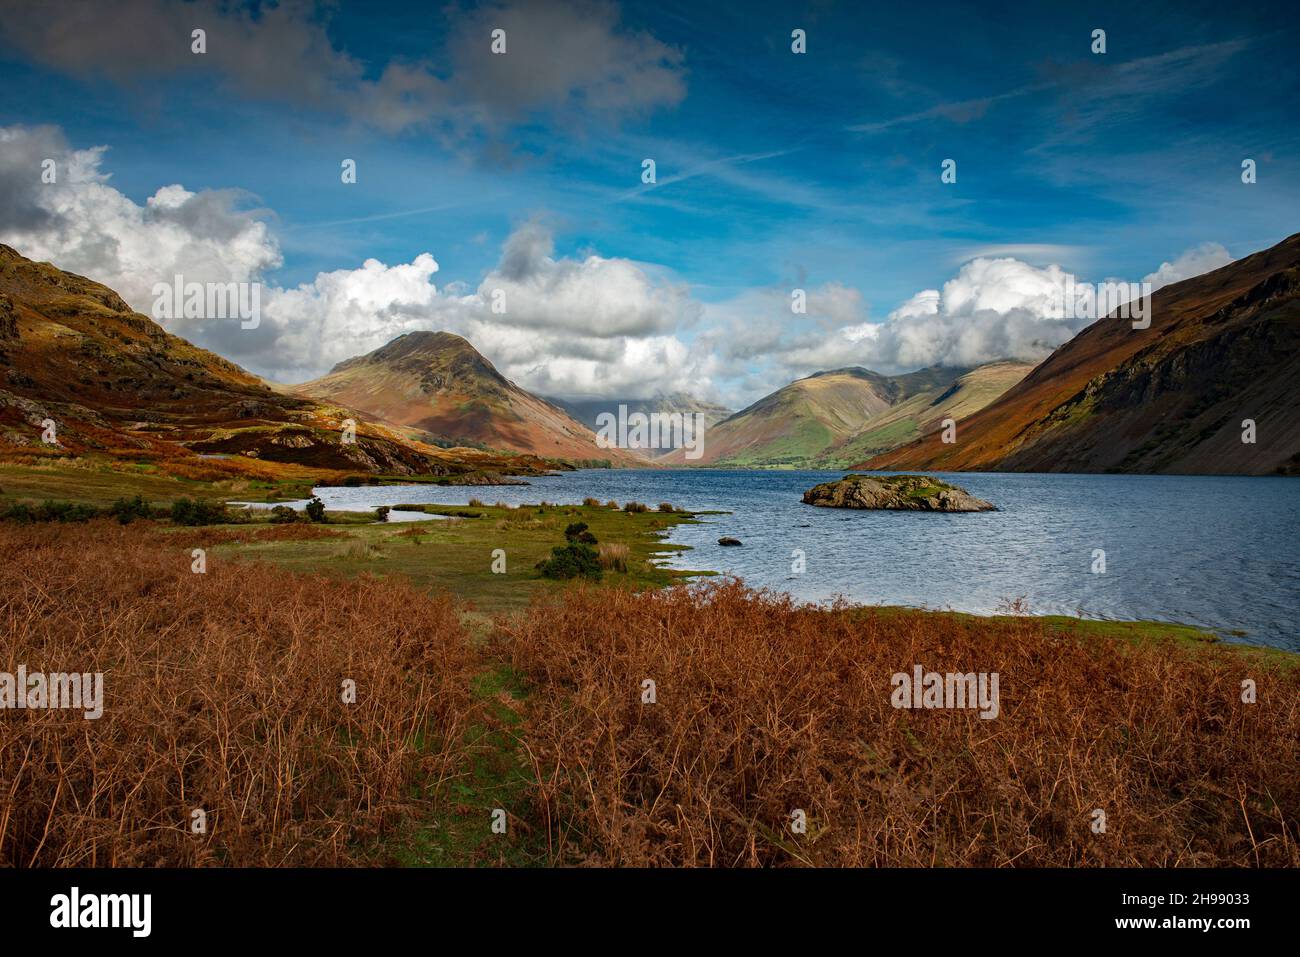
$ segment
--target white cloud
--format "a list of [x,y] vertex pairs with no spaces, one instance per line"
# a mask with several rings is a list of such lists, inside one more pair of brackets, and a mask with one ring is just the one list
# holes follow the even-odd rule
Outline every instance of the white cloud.
[[[191,192],[178,185],[163,186],[141,206],[111,186],[101,167],[107,147],[72,150],[57,127],[0,127],[0,235],[30,258],[53,261],[63,269],[86,275],[115,289],[138,310],[149,312],[152,285],[180,274],[196,282],[248,281],[281,264],[281,253],[262,216],[246,208],[250,196],[234,190]],[[55,160],[56,183],[41,183],[41,163],[46,158]]]
[[1144,277],[1143,282],[1151,282],[1153,291],[1167,285],[1203,274],[1231,263],[1234,259],[1220,243],[1206,242],[1183,253],[1172,262],[1163,262],[1156,271]]
[[[580,258],[556,257],[551,232],[536,220],[522,224],[506,241],[500,262],[474,290],[456,281],[440,289],[433,281],[440,267],[430,252],[391,266],[370,258],[357,268],[324,272],[295,288],[280,288],[264,278],[281,264],[281,254],[262,214],[242,208],[249,197],[234,191],[190,191],[177,184],[160,188],[141,206],[110,185],[102,166],[106,148],[72,150],[56,128],[0,127],[0,239],[26,255],[87,276],[118,291],[136,310],[151,314],[154,283],[171,283],[177,273],[187,282],[261,281],[261,325],[245,330],[238,321],[177,318],[164,321],[166,328],[271,378],[292,382],[316,376],[340,361],[376,349],[404,332],[441,329],[463,334],[521,386],[549,394],[639,397],[676,389],[708,390],[707,362],[677,337],[701,313],[685,286],[655,268],[624,259],[590,255]],[[56,160],[59,182],[49,186],[39,182],[40,161],[47,156]],[[493,291],[504,290],[506,312],[492,312]]]
[[694,320],[699,311],[685,286],[653,276],[645,267],[630,260],[602,258],[593,254],[582,259],[553,259],[553,240],[549,229],[534,220],[519,227],[507,240],[500,264],[479,284],[479,296],[490,303],[497,296],[505,309],[497,320],[511,326],[568,332],[589,337],[637,336],[668,332]]

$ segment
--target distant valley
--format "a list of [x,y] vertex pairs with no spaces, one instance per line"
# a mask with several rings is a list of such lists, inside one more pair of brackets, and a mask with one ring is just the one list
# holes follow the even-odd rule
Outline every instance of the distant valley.
[[898,447],[941,427],[944,418],[960,419],[986,406],[1031,371],[1030,364],[1006,361],[973,368],[932,367],[892,378],[857,367],[817,373],[789,384],[712,427],[706,434],[703,457],[691,462],[679,451],[658,458],[661,464],[730,467],[846,468],[869,455]]

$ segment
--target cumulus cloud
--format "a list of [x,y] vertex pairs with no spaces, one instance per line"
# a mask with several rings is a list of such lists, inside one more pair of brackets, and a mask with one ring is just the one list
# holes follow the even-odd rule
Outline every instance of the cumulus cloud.
[[1063,288],[1068,274],[1058,266],[1036,267],[1013,258],[977,258],[967,263],[939,290],[922,290],[889,314],[885,322],[858,342],[876,364],[894,369],[915,368],[931,365],[970,366],[1004,358],[1037,361],[1088,324],[1089,320],[1063,318]]
[[1183,253],[1172,262],[1162,262],[1158,269],[1144,277],[1143,282],[1151,282],[1153,291],[1167,285],[1200,275],[1231,263],[1234,259],[1220,243],[1206,242]]
[[[425,60],[390,62],[372,79],[361,62],[332,41],[326,29],[331,5],[313,0],[288,0],[260,5],[255,12],[221,0],[123,0],[110,4],[95,0],[48,0],[40,4],[12,4],[0,21],[0,42],[46,67],[88,79],[104,78],[122,85],[170,75],[214,75],[234,94],[342,114],[354,121],[392,133],[417,125],[457,140],[480,132],[490,136],[513,123],[545,112],[569,124],[613,120],[679,102],[686,93],[681,53],[646,33],[622,28],[618,6],[604,0],[523,0],[447,12],[451,26],[446,44]],[[492,30],[506,30],[507,54],[491,53]],[[206,53],[191,52],[191,32],[198,27],[206,31]]]
[[792,323],[788,295],[773,291],[765,298],[750,294],[745,301],[710,310],[705,322],[722,321],[716,345],[727,375],[748,376],[750,387],[774,388],[817,371],[856,366],[884,373],[904,372],[931,365],[970,366],[1005,358],[1038,360],[1079,331],[1088,320],[1062,318],[1062,288],[1067,274],[1058,266],[1035,267],[1012,258],[977,258],[967,263],[940,289],[920,290],[880,321],[870,321],[866,304],[857,290],[833,284],[809,292],[808,322]]
[[591,255],[583,259],[554,259],[552,233],[542,224],[533,220],[517,229],[506,242],[501,263],[480,283],[479,294],[484,300],[501,302],[500,321],[515,327],[567,332],[588,337],[639,336],[670,331],[693,320],[699,311],[685,286],[654,277],[646,267],[626,259],[612,259]]
[[[238,321],[179,317],[162,321],[169,330],[277,380],[297,381],[318,375],[340,361],[378,348],[404,332],[445,329],[465,336],[523,387],[559,396],[642,396],[665,390],[708,387],[708,361],[677,337],[701,312],[685,287],[655,267],[593,254],[578,258],[556,256],[552,232],[539,221],[524,222],[506,239],[500,260],[475,289],[459,281],[437,286],[438,262],[426,251],[408,263],[386,264],[369,258],[360,267],[323,272],[299,286],[285,289],[265,279],[282,261],[265,212],[250,207],[251,196],[228,190],[191,191],[174,184],[160,188],[141,205],[112,187],[103,166],[106,148],[72,149],[56,127],[0,127],[0,239],[29,256],[90,277],[118,291],[135,309],[151,315],[155,283],[171,283],[177,274],[187,283],[260,282],[261,318],[258,327],[245,330]],[[40,183],[41,160],[54,159],[57,183]]]
[[275,354],[280,376],[292,379],[306,378],[346,358],[374,349],[407,331],[441,329],[464,335],[508,376],[530,390],[556,396],[643,396],[661,389],[700,385],[700,367],[676,332],[694,321],[698,309],[683,287],[656,276],[629,260],[590,256],[580,259],[554,257],[552,233],[532,220],[516,229],[504,244],[501,260],[474,292],[463,292],[461,284],[434,285],[438,263],[426,253],[409,264],[388,266],[371,259],[359,269],[324,273],[293,290],[270,289],[264,298],[264,342],[245,337],[226,344],[230,351],[256,348],[259,355]]
[[[32,259],[53,261],[62,268],[88,276],[115,289],[137,308],[148,313],[153,283],[181,274],[197,282],[247,281],[281,265],[281,254],[262,214],[249,206],[253,197],[236,190],[212,190],[195,193],[175,184],[161,187],[141,206],[111,186],[101,167],[107,148],[72,149],[57,127],[0,127],[0,237]],[[42,162],[54,160],[55,183],[41,182]]]
[[[970,259],[939,289],[925,289],[914,294],[878,322],[867,321],[865,305],[852,289],[830,286],[809,297],[811,326],[791,324],[786,293],[749,294],[710,312],[707,321],[725,329],[714,344],[723,363],[722,376],[748,377],[749,385],[772,389],[791,379],[828,369],[860,365],[884,373],[899,373],[933,365],[965,367],[1002,359],[1038,362],[1093,321],[1086,317],[1066,318],[1064,307],[1066,281],[1083,282],[1057,265],[1037,267],[1012,257],[984,257]],[[1210,271],[1233,260],[1221,244],[1206,243],[1188,250],[1144,278],[1156,288]]]

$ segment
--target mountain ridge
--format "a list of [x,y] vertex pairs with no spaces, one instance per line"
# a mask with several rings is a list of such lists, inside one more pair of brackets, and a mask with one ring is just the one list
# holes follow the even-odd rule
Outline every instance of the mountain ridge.
[[[931,437],[870,457],[855,467],[878,469],[912,469],[1230,474],[1297,474],[1300,470],[1300,427],[1294,414],[1294,396],[1300,393],[1300,233],[1273,246],[1204,274],[1158,289],[1153,296],[1150,328],[1138,331],[1116,312],[1092,324],[1052,353],[1015,387],[959,425],[957,441],[946,446]],[[1241,442],[1247,419],[1256,424],[1256,443]]]
[[[0,454],[37,460],[94,457],[112,462],[133,458],[178,475],[257,474],[271,477],[282,467],[398,475],[458,475],[489,468],[537,473],[545,466],[541,461],[474,455],[452,455],[410,439],[351,409],[284,394],[232,362],[171,333],[149,317],[134,311],[116,292],[91,279],[28,259],[12,247],[0,245]],[[342,441],[349,418],[356,424],[355,441]],[[45,421],[54,422],[53,441],[45,441]]]

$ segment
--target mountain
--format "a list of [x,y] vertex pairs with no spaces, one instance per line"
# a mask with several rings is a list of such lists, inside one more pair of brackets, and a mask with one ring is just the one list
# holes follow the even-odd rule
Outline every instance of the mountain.
[[[1150,328],[1136,331],[1129,320],[1114,314],[1087,327],[998,400],[959,424],[955,443],[945,445],[932,436],[867,460],[863,468],[1022,471],[1248,474],[1300,474],[1300,237],[1298,233],[1277,245],[1206,274],[1159,289],[1152,296]],[[1244,420],[1255,422],[1255,443],[1242,442]]]
[[[149,317],[135,312],[112,290],[87,278],[27,259],[11,247],[0,245],[0,455],[30,460],[88,458],[108,462],[154,463],[158,469],[186,477],[219,477],[224,473],[275,477],[275,466],[406,475],[457,475],[488,468],[535,471],[543,464],[482,455],[458,456],[411,440],[355,412],[275,391],[254,374],[167,331]],[[356,442],[342,442],[345,419],[356,421]],[[54,444],[43,441],[46,419],[54,421]]]
[[[563,409],[593,431],[599,428],[598,418],[603,412],[618,417],[620,406],[624,407],[628,416],[638,413],[649,415],[655,413],[699,414],[703,417],[700,421],[706,429],[729,417],[732,411],[720,405],[702,400],[683,392],[661,393],[653,397],[641,399],[589,399],[573,400],[553,398],[548,400]],[[651,455],[657,454],[655,450],[648,450]],[[674,438],[681,438],[674,432]]]
[[1029,364],[1000,362],[972,369],[933,367],[891,378],[859,367],[820,372],[796,381],[763,398],[705,432],[703,457],[689,462],[680,451],[659,459],[662,463],[746,467],[841,468],[873,452],[901,445],[937,426],[945,417],[966,415],[993,400],[1030,370]]
[[627,450],[600,448],[594,433],[558,407],[526,391],[503,376],[465,338],[446,332],[411,332],[367,354],[338,363],[327,375],[292,387],[298,394],[363,410],[390,424],[412,428],[425,440],[437,443],[507,450],[566,460],[607,460],[620,465],[646,465],[645,459]]

